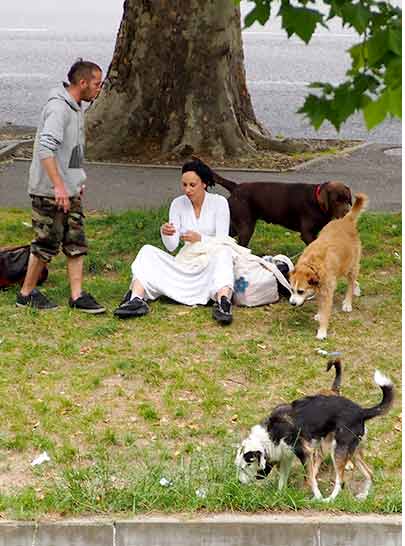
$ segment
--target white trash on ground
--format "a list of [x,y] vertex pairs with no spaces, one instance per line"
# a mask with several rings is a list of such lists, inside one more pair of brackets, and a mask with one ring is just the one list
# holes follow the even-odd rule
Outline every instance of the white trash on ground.
[[43,452],[31,462],[31,466],[37,466],[42,464],[51,460],[49,456],[45,450],[44,452]]
[[166,487],[170,487],[172,484],[173,486],[173,482],[164,477],[162,477],[159,482],[161,486]]

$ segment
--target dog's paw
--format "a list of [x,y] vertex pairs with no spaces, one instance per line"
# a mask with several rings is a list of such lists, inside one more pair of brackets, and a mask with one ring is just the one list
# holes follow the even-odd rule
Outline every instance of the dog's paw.
[[355,284],[354,293],[353,291],[354,296],[359,297],[361,296],[361,290],[360,286],[358,282],[356,282]]
[[318,313],[314,315],[314,320],[318,322],[320,321],[320,314]]
[[352,303],[347,301],[348,300],[344,300],[342,304],[342,311],[345,312],[352,312]]
[[324,498],[321,500],[326,503],[329,503],[333,501],[335,499],[331,496]]
[[320,328],[319,327],[316,337],[319,340],[323,340],[327,338],[327,333],[326,329]]

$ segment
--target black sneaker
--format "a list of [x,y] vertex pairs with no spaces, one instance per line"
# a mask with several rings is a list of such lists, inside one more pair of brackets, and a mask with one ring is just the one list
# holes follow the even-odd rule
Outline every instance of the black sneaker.
[[16,299],[16,307],[30,307],[34,309],[43,310],[54,310],[58,308],[58,305],[51,301],[43,294],[36,288],[31,291],[29,295],[25,296],[18,292]]
[[220,302],[215,302],[213,310],[213,318],[217,321],[223,324],[229,324],[233,321],[232,312],[232,305],[230,300],[224,296],[222,296]]
[[73,301],[71,297],[69,300],[69,306],[72,308],[91,314],[100,314],[105,312],[106,308],[100,305],[94,298],[90,293],[82,292],[80,296]]
[[134,317],[138,317],[146,315],[149,311],[149,307],[145,301],[141,298],[137,297],[130,299],[131,294],[130,290],[124,297],[124,298],[120,305],[116,308],[114,312],[114,316],[123,319]]

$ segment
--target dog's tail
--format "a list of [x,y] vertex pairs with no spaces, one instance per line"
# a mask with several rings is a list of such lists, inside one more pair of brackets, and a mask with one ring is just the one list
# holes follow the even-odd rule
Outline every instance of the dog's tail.
[[356,194],[355,195],[355,201],[353,206],[350,211],[346,216],[347,218],[351,219],[356,222],[358,218],[362,211],[363,211],[367,208],[368,202],[368,197],[366,194],[362,193],[358,193]]
[[[227,189],[231,194],[235,188],[238,184],[230,180],[224,178],[211,169],[213,176],[215,184],[216,183]],[[205,165],[206,165],[198,156],[194,155],[192,155],[192,159],[194,160],[198,160]]]
[[332,367],[333,365],[335,368],[335,377],[331,387],[331,390],[338,395],[340,394],[340,390],[342,381],[342,367],[340,359],[334,359],[336,360],[331,360],[327,363],[327,367],[326,370],[329,371]]
[[364,420],[372,419],[377,416],[386,414],[392,406],[394,398],[394,387],[390,379],[382,374],[379,370],[375,371],[374,379],[375,383],[380,387],[383,393],[383,397],[381,402],[377,405],[370,408],[363,408],[362,412]]

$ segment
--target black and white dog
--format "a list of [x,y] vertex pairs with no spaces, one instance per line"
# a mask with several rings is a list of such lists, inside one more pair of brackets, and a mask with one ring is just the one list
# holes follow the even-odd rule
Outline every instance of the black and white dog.
[[365,434],[365,421],[386,413],[392,405],[394,397],[394,387],[389,379],[376,370],[373,381],[382,389],[383,397],[380,403],[370,408],[363,408],[352,401],[335,393],[309,396],[276,407],[268,418],[252,428],[249,435],[242,443],[238,450],[235,461],[239,480],[243,483],[248,483],[254,479],[264,479],[271,471],[273,466],[279,466],[279,478],[278,489],[283,489],[286,485],[293,460],[296,456],[306,468],[310,485],[316,499],[323,499],[317,483],[317,475],[325,449],[329,444],[336,475],[334,490],[324,501],[330,501],[336,498],[342,488],[346,464],[351,461],[364,477],[364,485],[357,497],[362,500],[367,497],[372,481],[372,473],[361,457],[359,445]]

